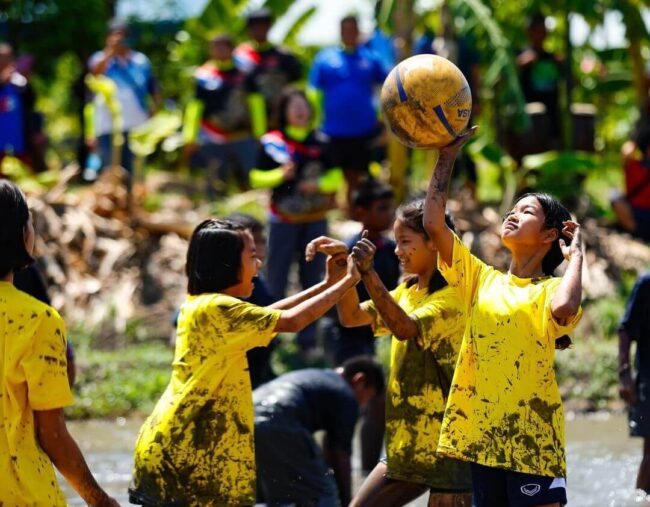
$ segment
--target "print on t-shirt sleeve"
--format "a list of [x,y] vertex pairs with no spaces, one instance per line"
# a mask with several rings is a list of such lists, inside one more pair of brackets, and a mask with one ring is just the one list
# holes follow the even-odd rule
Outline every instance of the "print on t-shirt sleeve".
[[455,233],[453,247],[452,262],[449,267],[439,255],[438,260],[438,267],[442,275],[446,279],[450,286],[454,287],[461,302],[466,309],[469,309],[475,297],[478,286],[479,279],[482,272],[486,267],[485,263],[472,254]]
[[69,385],[67,374],[66,345],[65,328],[63,320],[53,309],[47,309],[43,316],[33,317],[42,319],[34,335],[32,349],[27,357],[22,361],[22,365],[27,383],[29,404],[33,410],[49,410],[63,407],[72,404],[73,400]]

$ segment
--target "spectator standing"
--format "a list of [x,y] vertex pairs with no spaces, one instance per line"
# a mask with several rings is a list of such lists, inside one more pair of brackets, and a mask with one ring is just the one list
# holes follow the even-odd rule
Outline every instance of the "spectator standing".
[[255,163],[256,149],[256,138],[260,137],[266,129],[266,116],[264,100],[245,73],[236,66],[233,57],[234,44],[230,35],[220,35],[212,39],[210,45],[211,59],[198,68],[195,73],[196,93],[195,98],[187,107],[183,132],[187,156],[196,153],[193,163],[203,168],[206,172],[209,185],[208,193],[212,195],[224,193],[229,176],[232,170],[240,189],[247,189],[249,172]]
[[5,155],[14,156],[31,167],[32,163],[30,152],[31,151],[34,132],[33,124],[35,96],[33,90],[26,77],[19,73],[16,69],[14,58],[13,49],[9,44],[1,43],[0,48],[0,164]]
[[322,130],[329,137],[334,163],[343,169],[348,188],[348,207],[351,208],[351,194],[367,174],[372,155],[372,145],[380,126],[377,115],[376,103],[373,99],[375,86],[381,86],[390,69],[386,68],[377,54],[361,44],[357,18],[353,16],[346,16],[340,22],[342,46],[326,48],[317,54],[310,72],[309,83],[314,100],[322,109],[324,117]]
[[650,123],[640,122],[635,139],[624,144],[622,148],[623,164],[625,183],[625,195],[616,195],[612,201],[612,207],[621,226],[626,230],[646,242],[650,241]]
[[[309,369],[290,372],[257,389],[253,394],[255,413],[255,445],[258,474],[258,500],[273,505],[289,503],[335,507],[348,504],[351,497],[351,460],[353,435],[359,409],[373,397],[383,392],[384,382],[382,367],[371,358],[357,357],[351,359],[335,370]],[[320,430],[327,432],[322,452],[311,434]]]
[[[267,279],[271,293],[284,298],[291,266],[298,257],[300,282],[304,289],[322,280],[324,265],[321,258],[309,263],[303,257],[307,244],[313,239],[327,234],[326,213],[335,206],[335,192],[342,186],[343,178],[340,168],[335,167],[321,136],[311,128],[313,115],[310,104],[302,91],[289,89],[284,92],[279,104],[279,130],[269,132],[262,136],[257,165],[249,176],[252,188],[272,188],[269,218],[269,242]],[[302,356],[312,356],[316,346],[315,325],[311,325],[297,336],[298,343]]]
[[285,49],[276,46],[268,40],[268,34],[272,26],[273,19],[271,11],[267,9],[261,9],[250,12],[247,16],[247,27],[251,40],[241,44],[235,49],[234,58],[238,67],[246,72],[252,80],[256,89],[260,91],[265,100],[268,125],[270,130],[276,129],[278,125],[278,108],[281,95],[285,87],[289,84],[300,80],[302,76],[302,70],[300,62],[294,55]]
[[[627,305],[625,313],[619,327],[619,367],[620,395],[628,403],[629,411],[629,426],[630,436],[643,438],[643,458],[638,471],[636,487],[650,494],[650,351],[648,338],[650,337],[650,322],[647,317],[650,312],[650,272],[647,272],[637,280]],[[634,369],[630,360],[630,346],[632,341],[636,341],[636,354],[634,360]],[[633,369],[636,375],[632,374]]]
[[517,57],[517,62],[523,94],[527,103],[538,102],[544,104],[548,118],[547,131],[540,134],[547,140],[547,149],[557,149],[561,147],[562,137],[562,124],[560,115],[559,94],[559,85],[563,62],[559,56],[547,51],[544,46],[548,33],[545,23],[545,16],[541,14],[535,14],[529,20],[527,30],[529,45]]
[[[101,93],[96,93],[93,100],[94,110],[94,125],[87,125],[91,132],[86,135],[88,139],[95,138],[103,168],[114,163],[113,155],[119,144],[114,137],[121,134],[123,136],[119,160],[121,165],[131,173],[133,168],[133,154],[129,146],[128,134],[134,128],[145,122],[159,102],[159,96],[153,76],[150,61],[143,53],[130,49],[127,44],[128,25],[125,20],[115,18],[109,22],[105,48],[93,54],[90,58],[88,65],[90,73],[96,76],[104,76],[112,81],[115,86],[114,97],[109,97]],[[108,103],[113,100],[119,104],[120,125],[116,123],[116,119],[110,109]]]

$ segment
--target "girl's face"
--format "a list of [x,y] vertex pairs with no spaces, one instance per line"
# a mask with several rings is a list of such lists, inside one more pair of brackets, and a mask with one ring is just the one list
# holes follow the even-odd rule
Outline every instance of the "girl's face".
[[557,237],[558,231],[555,229],[546,229],[544,224],[545,220],[545,215],[542,207],[536,197],[532,196],[528,196],[518,201],[514,206],[510,212],[505,215],[501,231],[501,238],[505,246],[512,250],[518,246],[526,246],[533,247],[552,243]]
[[404,271],[409,274],[420,274],[430,269],[431,265],[437,262],[436,256],[437,252],[432,241],[421,234],[406,226],[404,222],[398,218],[394,224],[394,233],[396,241],[396,247],[395,252]]
[[286,106],[286,113],[287,123],[292,126],[299,127],[306,127],[310,125],[311,119],[311,110],[309,105],[303,97],[296,95],[291,97]]
[[249,231],[244,231],[244,248],[241,255],[241,270],[238,297],[247,298],[252,294],[254,287],[253,278],[258,274],[261,264],[257,254],[253,237]]

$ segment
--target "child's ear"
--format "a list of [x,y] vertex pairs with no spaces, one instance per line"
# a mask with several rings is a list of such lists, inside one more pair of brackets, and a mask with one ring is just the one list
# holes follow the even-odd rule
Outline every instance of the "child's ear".
[[543,231],[543,242],[546,243],[552,243],[558,239],[559,235],[559,230],[556,228],[548,228]]

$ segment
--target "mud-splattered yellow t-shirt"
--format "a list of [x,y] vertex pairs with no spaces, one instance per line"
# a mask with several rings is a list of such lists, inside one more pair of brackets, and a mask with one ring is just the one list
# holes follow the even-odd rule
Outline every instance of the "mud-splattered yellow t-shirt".
[[[454,290],[447,286],[430,294],[426,289],[418,290],[417,285],[400,284],[391,294],[400,307],[416,322],[419,330],[419,344],[411,340],[402,341],[392,338],[390,368],[386,397],[386,432],[387,476],[394,479],[424,484],[437,488],[464,490],[471,490],[471,478],[468,464],[440,456],[436,454],[441,423],[465,325],[465,314]],[[390,333],[372,301],[366,301],[362,306],[374,317],[373,330],[377,336],[384,336]]]
[[246,351],[255,347],[269,345],[280,311],[256,306],[222,294],[205,294],[197,296],[189,296],[181,308],[177,329],[177,340],[171,381],[153,411],[143,425],[135,448],[134,489],[156,502],[184,502],[190,505],[210,506],[233,505],[250,505],[255,503],[255,466],[253,436],[253,403]]
[[73,402],[67,376],[65,325],[56,310],[15,288],[12,283],[0,282],[0,498],[0,505],[67,506],[65,498],[59,487],[51,461],[37,442],[34,417],[34,411],[52,410],[69,405]]
[[446,455],[488,466],[544,476],[566,477],[563,409],[553,367],[555,348],[555,339],[570,332],[580,319],[581,311],[569,322],[561,326],[551,314],[551,301],[560,283],[561,278],[523,279],[497,271],[473,256],[458,238],[454,238],[453,263],[449,267],[439,258],[439,268],[451,286],[455,288],[468,313],[468,319],[444,419],[438,451]]

